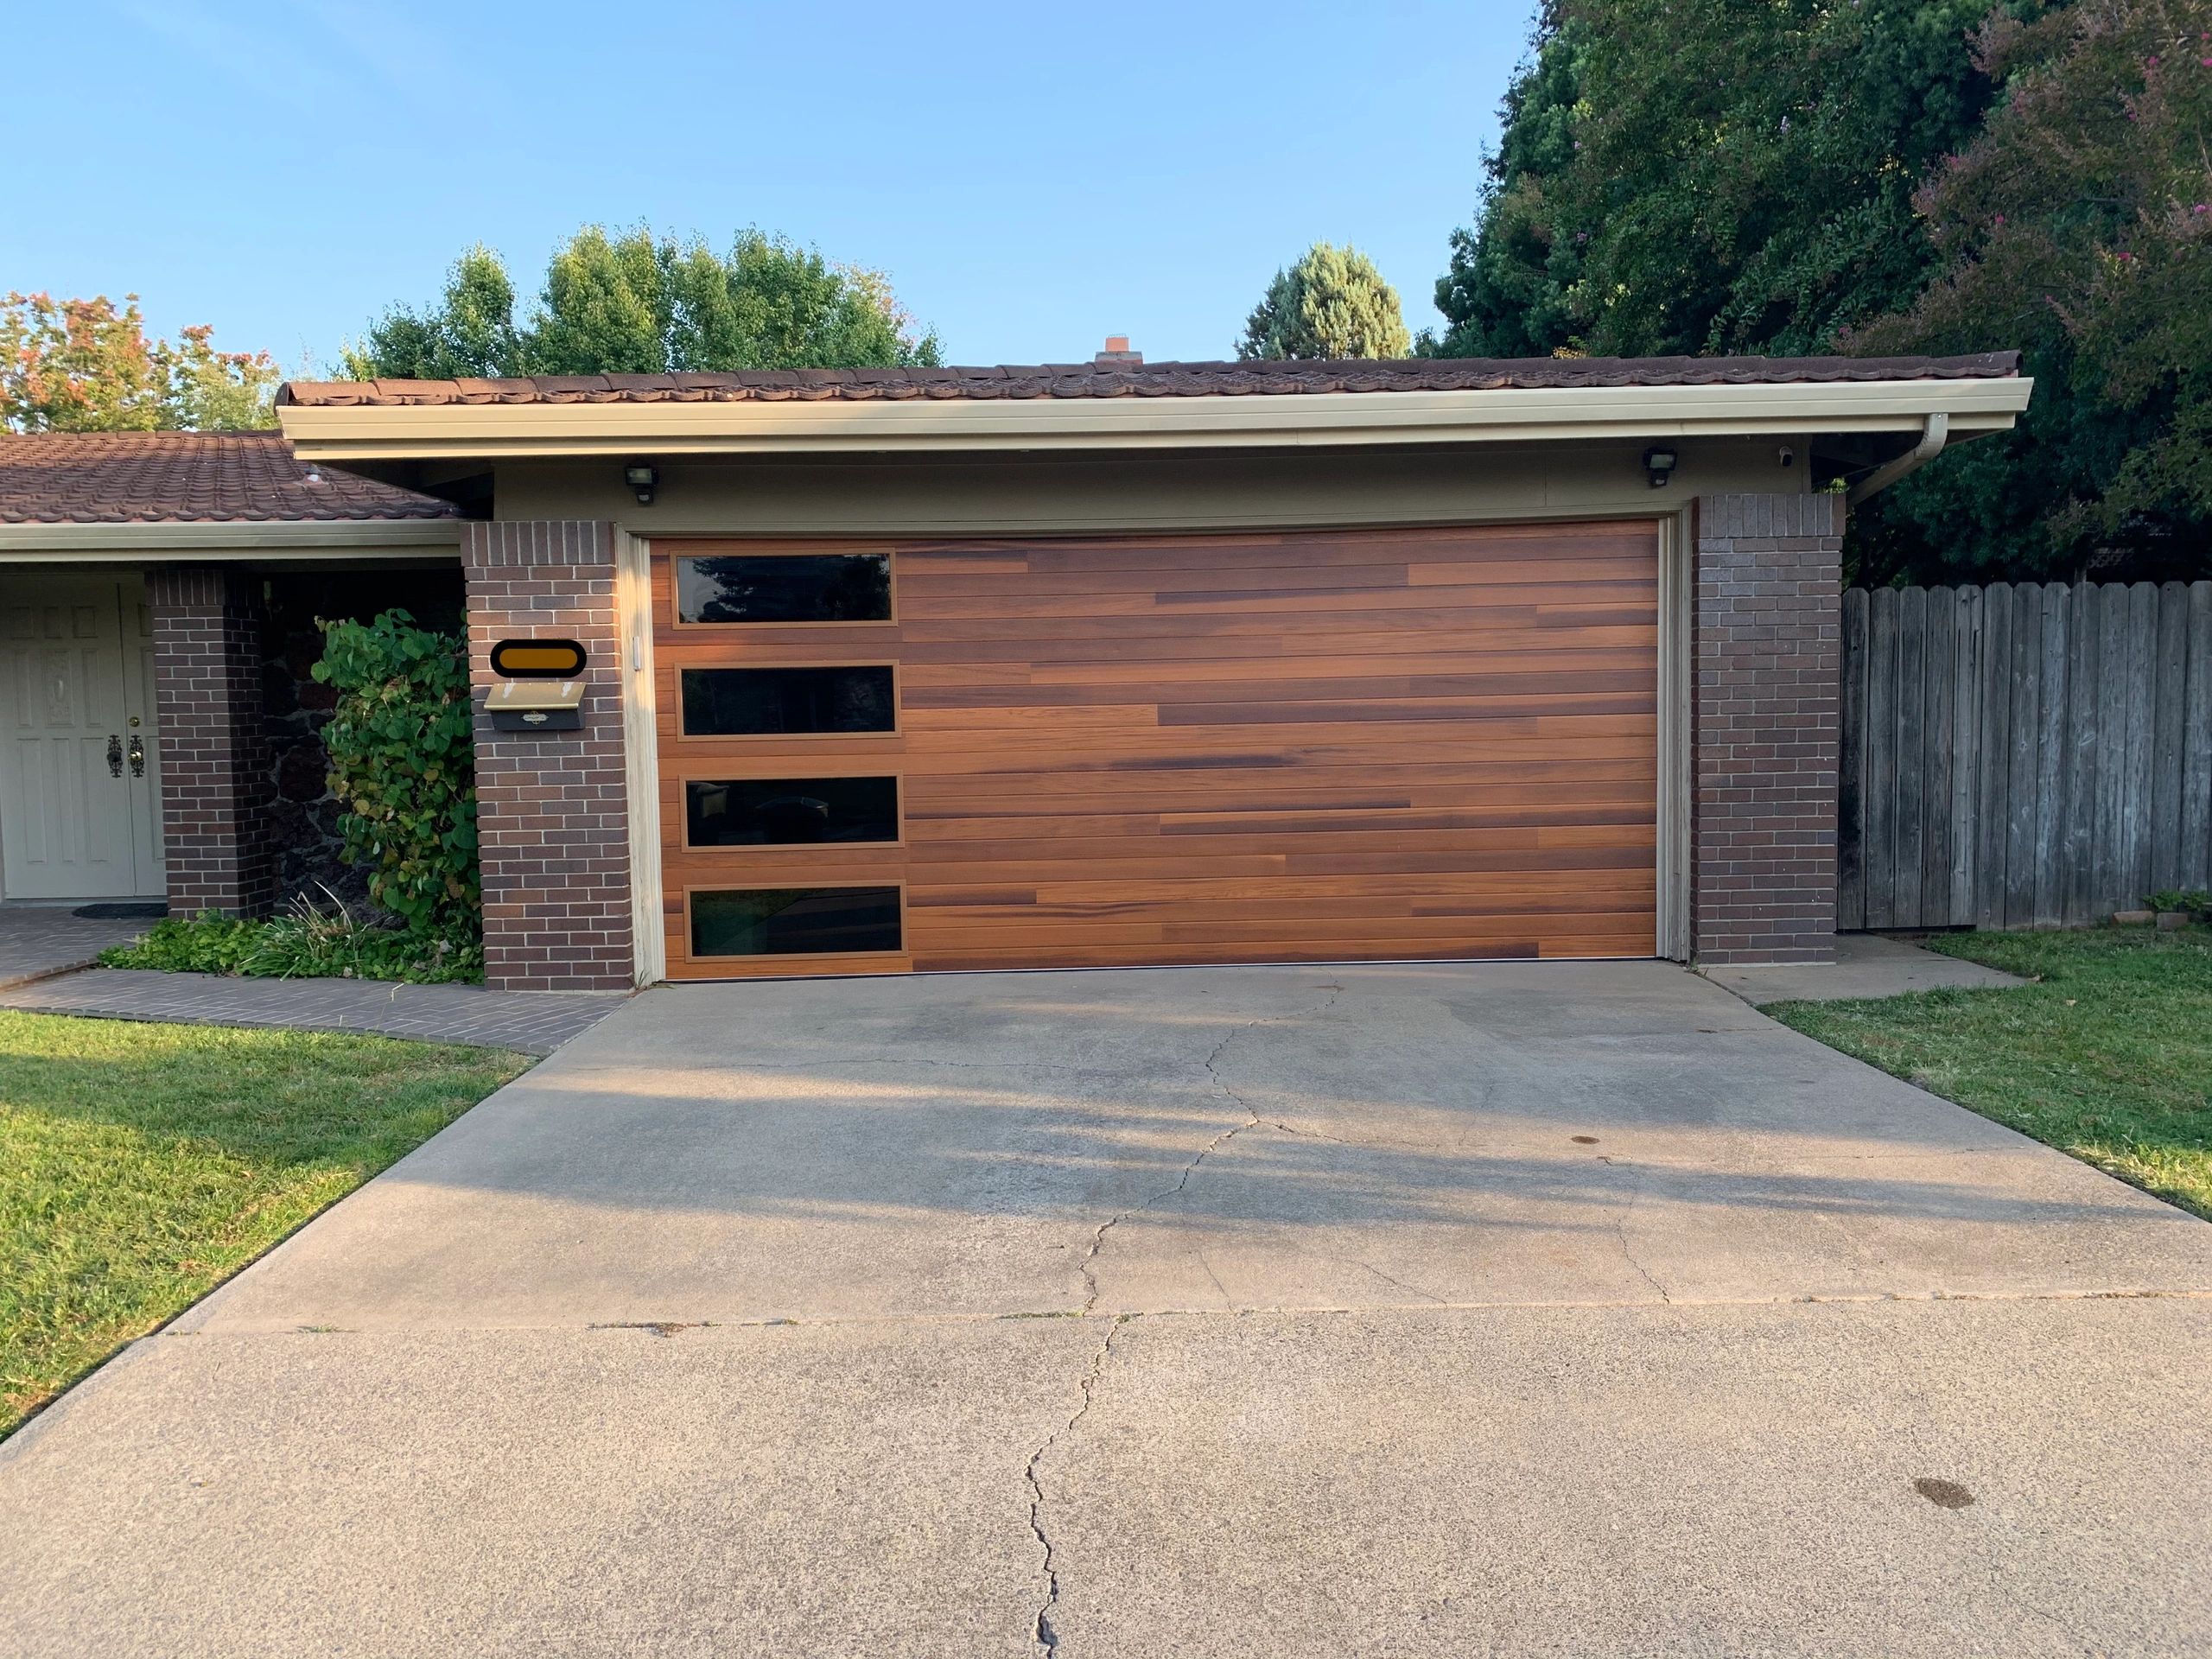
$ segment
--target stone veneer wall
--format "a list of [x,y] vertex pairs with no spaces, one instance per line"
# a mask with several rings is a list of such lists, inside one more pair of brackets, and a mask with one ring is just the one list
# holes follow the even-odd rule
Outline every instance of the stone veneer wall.
[[[477,690],[476,760],[487,984],[511,990],[626,989],[634,976],[620,667],[612,525],[589,521],[473,523],[463,530],[472,677]],[[489,668],[489,649],[501,638],[525,636],[576,639],[589,654],[582,731],[513,733],[494,732],[483,711],[483,696],[497,680]]]
[[1694,957],[1709,963],[1824,962],[1834,958],[1839,737],[1843,499],[1835,494],[1703,496],[1698,502],[1692,629],[1691,913]]

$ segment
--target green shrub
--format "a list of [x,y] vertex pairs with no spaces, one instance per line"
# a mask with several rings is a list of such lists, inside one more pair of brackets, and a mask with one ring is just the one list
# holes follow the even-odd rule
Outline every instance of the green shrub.
[[372,925],[355,917],[334,898],[326,906],[299,899],[285,914],[259,921],[227,918],[209,911],[190,918],[164,918],[137,942],[100,953],[103,966],[263,977],[345,977],[418,982],[481,982],[481,945]]
[[327,644],[313,675],[340,692],[336,710],[321,734],[331,761],[330,786],[348,810],[341,821],[346,861],[368,866],[369,895],[418,940],[444,940],[452,948],[480,938],[480,901],[470,701],[464,642],[459,636],[420,628],[406,611],[393,608],[369,621],[319,621]]
[[2199,920],[2212,920],[2212,892],[2199,890],[2162,890],[2145,896],[2144,904],[2154,912],[2177,912],[2190,914]]

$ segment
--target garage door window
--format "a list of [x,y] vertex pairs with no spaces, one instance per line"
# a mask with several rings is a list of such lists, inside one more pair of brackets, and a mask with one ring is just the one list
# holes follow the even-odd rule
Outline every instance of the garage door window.
[[897,779],[887,776],[721,780],[691,779],[685,784],[687,845],[702,848],[828,843],[896,842],[899,838]]
[[680,556],[674,560],[678,620],[685,623],[755,625],[888,621],[893,617],[891,556],[887,552],[786,555]]
[[899,889],[893,886],[696,891],[690,895],[690,954],[695,958],[802,955],[894,953],[902,948]]
[[896,726],[893,671],[889,665],[684,669],[681,675],[683,731],[686,736],[734,736],[892,732]]

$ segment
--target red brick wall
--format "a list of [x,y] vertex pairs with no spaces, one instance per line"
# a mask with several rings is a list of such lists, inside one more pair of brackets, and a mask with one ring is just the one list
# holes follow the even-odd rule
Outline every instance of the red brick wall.
[[[463,528],[472,682],[478,690],[475,745],[487,984],[512,990],[626,989],[633,979],[630,875],[613,535],[607,523],[575,522],[473,523]],[[494,732],[483,712],[484,694],[498,679],[489,669],[489,649],[500,639],[525,636],[575,639],[589,654],[582,731],[522,733]]]
[[1742,494],[1700,498],[1691,649],[1693,665],[1692,923],[1694,957],[1711,963],[1833,960],[1840,667],[1841,497]]
[[155,665],[156,725],[168,904],[173,913],[190,916],[206,909],[251,916],[266,911],[275,896],[275,856],[270,837],[271,763],[263,721],[257,579],[250,574],[204,566],[156,566],[148,575]]

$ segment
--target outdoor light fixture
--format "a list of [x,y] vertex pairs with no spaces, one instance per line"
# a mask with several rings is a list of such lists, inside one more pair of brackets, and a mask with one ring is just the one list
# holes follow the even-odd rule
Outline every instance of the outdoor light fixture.
[[640,505],[652,505],[658,483],[658,470],[652,465],[644,463],[631,463],[625,467],[625,481],[634,492],[636,499]]
[[1654,447],[1644,451],[1643,459],[1650,487],[1665,488],[1678,462],[1677,452],[1669,448]]

